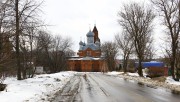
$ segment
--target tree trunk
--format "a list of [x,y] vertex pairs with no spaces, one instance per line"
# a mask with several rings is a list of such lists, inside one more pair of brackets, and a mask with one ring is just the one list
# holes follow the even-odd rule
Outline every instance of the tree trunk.
[[123,66],[123,70],[125,74],[127,71],[127,60],[125,56],[124,57]]
[[21,80],[21,71],[20,60],[19,47],[19,20],[18,7],[19,0],[16,0],[15,3],[16,19],[16,54],[17,68],[17,80]]
[[174,74],[175,66],[176,54],[176,52],[175,45],[171,46],[174,47],[172,49],[173,53],[172,51],[171,65],[172,74],[172,78],[175,79],[175,72]]
[[138,69],[138,73],[140,77],[143,77],[142,68],[142,62],[140,58],[139,60],[139,64]]

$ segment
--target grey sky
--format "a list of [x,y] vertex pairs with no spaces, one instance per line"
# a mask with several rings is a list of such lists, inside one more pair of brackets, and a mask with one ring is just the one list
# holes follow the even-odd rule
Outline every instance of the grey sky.
[[[132,2],[132,1],[144,3],[144,2],[148,0],[45,0],[45,2],[43,5],[42,9],[44,13],[43,17],[45,20],[47,24],[54,25],[48,27],[48,30],[54,34],[59,34],[63,36],[67,36],[71,37],[74,43],[74,45],[73,50],[77,52],[79,47],[78,44],[81,38],[86,41],[86,34],[89,30],[89,26],[92,30],[95,23],[99,32],[99,36],[101,40],[101,42],[108,41],[112,41],[114,37],[114,34],[119,33],[121,29],[117,22],[117,13],[121,8],[124,3]],[[157,34],[156,36],[156,40],[159,36]],[[156,33],[159,33],[158,29],[157,31],[156,29]]]

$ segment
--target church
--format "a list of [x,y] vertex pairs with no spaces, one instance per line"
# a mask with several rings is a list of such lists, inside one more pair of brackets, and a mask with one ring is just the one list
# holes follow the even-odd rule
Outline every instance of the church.
[[101,43],[98,35],[98,31],[96,25],[95,25],[92,31],[90,29],[86,35],[87,39],[87,42],[86,43],[81,41],[79,43],[79,49],[77,53],[78,56],[76,57],[72,57],[68,59],[68,64],[69,70],[73,71],[86,72],[98,72],[103,71],[105,63],[105,62],[102,56],[101,55],[101,51],[100,46],[101,48]]

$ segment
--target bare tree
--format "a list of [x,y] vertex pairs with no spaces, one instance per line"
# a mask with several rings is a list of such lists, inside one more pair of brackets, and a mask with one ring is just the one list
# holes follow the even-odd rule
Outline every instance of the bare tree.
[[115,40],[119,48],[120,50],[121,48],[121,52],[123,56],[123,69],[125,73],[127,72],[127,68],[129,57],[132,52],[132,50],[134,46],[132,42],[131,37],[127,34],[129,33],[123,32],[120,36],[120,34],[115,35]]
[[134,43],[136,53],[139,60],[139,64],[138,73],[140,76],[143,76],[142,70],[142,66],[141,63],[144,59],[145,50],[147,47],[147,45],[151,38],[152,24],[152,22],[155,17],[152,10],[144,7],[144,5],[140,6],[142,5],[135,3],[131,3],[133,4],[125,5],[123,11],[119,11],[118,14],[118,15],[120,18],[118,20],[119,23],[127,33],[131,36],[132,40],[132,43]]
[[28,68],[29,72],[28,70],[29,74],[29,77],[33,77],[35,71],[33,71],[37,68],[34,69],[35,63],[34,58],[36,57],[34,53],[33,55],[33,49],[37,48],[38,47],[34,45],[36,45],[36,38],[38,37],[37,32],[38,32],[38,28],[36,23],[34,24],[35,23],[31,23],[27,29],[26,31],[27,33],[27,37],[28,41],[27,42],[29,46],[28,50],[29,48],[29,61],[28,59],[29,63]]
[[39,10],[39,6],[43,3],[42,2],[38,4],[33,0],[25,0],[27,1],[19,0],[15,0],[15,10],[16,14],[15,12],[16,22],[16,44],[14,45],[16,45],[15,49],[16,47],[16,52],[17,66],[18,70],[17,71],[17,77],[18,75],[17,79],[19,80],[23,79],[21,77],[22,67],[21,69],[20,53],[20,49],[19,51],[20,47],[20,34],[23,38],[23,34],[22,36],[24,30],[28,28],[29,26],[26,25],[29,23],[36,23],[37,21],[37,19],[35,17],[38,15],[36,11]]
[[154,49],[153,44],[153,40],[151,38],[147,44],[147,46],[144,53],[144,61],[152,61],[155,55],[156,50]]
[[16,54],[17,66],[17,79],[19,80],[23,79],[21,77],[21,72],[20,59],[19,46],[19,32],[20,34],[19,29],[19,0],[15,0],[15,8],[16,14],[15,12],[16,16],[15,14],[16,20],[16,48],[15,46],[16,50]]
[[[171,47],[170,39],[166,38],[164,38],[164,42],[161,47],[161,51],[163,52],[162,61],[165,62],[167,67],[170,67],[171,66],[171,62],[170,59],[172,55],[171,56],[172,52],[171,54],[171,49],[170,45]],[[167,37],[167,36],[166,35],[166,37]]]
[[171,65],[172,75],[173,79],[175,79],[175,63],[177,62],[176,59],[179,40],[180,28],[180,0],[151,0],[154,5],[158,8],[159,12],[158,12],[163,19],[164,19],[163,21],[163,25],[165,25],[167,29],[167,34],[171,40],[170,42],[171,44],[170,61]]
[[[10,34],[12,30],[13,29],[9,26],[12,26],[11,22],[13,21],[11,20],[10,16],[12,12],[12,7],[7,4],[7,0],[5,3],[0,3],[0,69],[5,68],[6,66],[6,70],[10,62],[12,62],[11,58],[12,56],[12,52],[13,46],[10,40],[11,35]],[[12,3],[11,1],[10,3]]]
[[50,69],[52,73],[60,71],[65,68],[64,67],[65,63],[66,64],[65,60],[66,61],[65,51],[69,46],[70,48],[70,40],[66,40],[62,38],[62,37],[58,35],[59,36],[55,36],[53,39],[52,46],[51,52],[50,50],[50,55],[52,59],[52,64],[53,62],[51,69]]
[[41,65],[44,67],[51,67],[53,64],[52,59],[50,53],[50,49],[52,49],[52,45],[53,39],[52,34],[51,36],[48,32],[44,31],[39,31],[38,34],[39,34],[37,43],[36,56],[37,62],[40,62],[40,66]]
[[66,57],[68,56],[70,49],[70,48],[72,44],[72,42],[70,38],[64,38],[59,35],[54,37],[52,36],[48,33],[44,31],[40,31],[39,33],[38,42],[38,47],[37,51],[41,51],[40,52],[37,56],[42,55],[41,57],[38,57],[38,61],[44,63],[40,63],[42,66],[50,68],[47,70],[51,72],[49,73],[53,73],[58,72],[64,70],[66,70],[67,66],[66,61],[67,60]]
[[107,64],[108,69],[111,71],[115,70],[115,61],[118,54],[118,48],[116,44],[117,43],[111,42],[104,42],[101,47],[102,53],[105,58],[105,60]]

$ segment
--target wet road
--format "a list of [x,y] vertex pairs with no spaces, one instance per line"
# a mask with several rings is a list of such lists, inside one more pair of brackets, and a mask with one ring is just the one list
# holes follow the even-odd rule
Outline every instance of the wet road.
[[73,77],[63,90],[63,91],[59,93],[53,102],[180,102],[180,95],[174,94],[171,93],[171,92],[164,89],[159,88],[155,88],[149,87],[145,85],[139,84],[136,82],[125,80],[121,78],[117,77],[104,75],[100,73],[87,73],[87,78],[83,78],[82,73],[80,73]]

